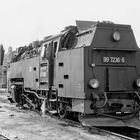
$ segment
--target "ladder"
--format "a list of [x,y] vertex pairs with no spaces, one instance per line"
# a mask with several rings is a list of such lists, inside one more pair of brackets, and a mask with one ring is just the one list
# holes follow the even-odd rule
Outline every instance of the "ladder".
[[50,94],[49,103],[50,104],[49,113],[54,114],[59,113],[57,112],[58,104],[58,93],[57,89],[52,89]]

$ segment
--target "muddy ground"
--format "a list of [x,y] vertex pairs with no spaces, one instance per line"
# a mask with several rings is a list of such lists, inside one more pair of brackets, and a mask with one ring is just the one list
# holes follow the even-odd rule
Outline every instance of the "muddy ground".
[[28,110],[24,110],[18,107],[16,107],[16,104],[11,104],[7,99],[7,93],[6,93],[2,90],[0,90],[0,134],[4,135],[5,136],[11,140],[120,140],[120,139],[113,136],[106,135],[92,134],[83,128],[82,127],[74,126],[68,124],[48,115],[44,117],[40,116],[40,114],[36,112]]

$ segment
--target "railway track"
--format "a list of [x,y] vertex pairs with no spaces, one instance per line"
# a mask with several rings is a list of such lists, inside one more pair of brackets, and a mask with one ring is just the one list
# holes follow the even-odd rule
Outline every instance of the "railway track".
[[110,128],[101,128],[104,129],[106,131],[108,131],[114,134],[120,134],[118,135],[123,136],[127,138],[127,139],[134,140],[140,140],[140,130],[135,128],[125,127],[116,128],[114,127],[115,128],[112,127]]
[[[110,135],[108,136],[112,135],[117,137],[121,139],[122,140],[139,140],[140,138],[140,130],[135,129],[131,128],[123,128],[119,127],[121,128],[111,127],[99,127],[87,126],[83,124],[82,124],[76,119],[71,116],[70,115],[67,119],[61,118],[56,115],[48,113],[46,113],[46,116],[51,116],[51,117],[60,121],[60,125],[64,126],[64,127],[68,126],[81,127],[79,128],[83,129],[92,134],[105,135],[103,136],[108,135]],[[17,107],[18,108],[21,110],[21,109],[26,110],[34,111],[41,115],[42,115],[40,111],[34,110],[30,110],[29,108],[25,108]],[[5,138],[1,134],[0,140],[2,140],[11,140],[9,139],[5,137],[6,138],[4,139]],[[1,139],[2,136],[3,138],[3,139]]]
[[[117,130],[119,128],[116,128],[112,130],[111,131],[112,127],[111,126],[110,131],[108,128],[100,128],[102,127],[98,128],[100,127],[87,126],[81,125],[79,122],[79,126],[80,125],[87,130],[92,134],[107,135],[112,135],[117,137],[121,139],[122,140],[140,140],[137,138],[140,138],[139,136],[135,134],[135,135],[131,133],[130,135],[131,130],[130,132],[126,133],[126,130],[125,133],[121,133],[121,131],[116,131],[114,130],[116,129]],[[129,133],[129,135],[127,134]]]
[[57,115],[53,115],[49,113],[45,114],[48,115],[55,119],[59,120],[61,122],[60,126],[61,125],[65,127],[68,126],[81,127],[79,128],[84,129],[88,132],[92,134],[105,135],[112,135],[117,137],[121,139],[122,140],[139,140],[140,138],[140,130],[126,127],[127,128],[122,127],[124,128],[120,127],[121,128],[115,127],[99,127],[87,126],[83,124],[82,124],[76,120],[70,117],[66,119],[58,117]]
[[10,139],[1,134],[0,135],[0,140],[10,140]]
[[[58,116],[50,113],[46,113],[46,115],[42,117],[44,117],[51,116],[53,118],[60,121],[61,123],[59,124],[65,127],[68,126],[78,127],[85,130],[90,133],[92,134],[105,135],[103,136],[107,135],[111,136],[109,135],[115,136],[119,138],[121,139],[119,140],[140,140],[140,130],[132,128],[127,129],[129,128],[128,127],[124,128],[120,127],[121,128],[115,127],[99,127],[87,126],[83,124],[80,123],[77,119],[73,118],[70,115],[67,119],[65,118],[61,118]],[[28,109],[24,107],[23,109],[22,107],[23,110],[27,110],[34,111],[40,115],[41,116],[42,116],[41,112],[37,110],[30,110],[28,107]],[[20,107],[19,107],[20,110],[22,108]],[[7,140],[9,140],[8,138]]]

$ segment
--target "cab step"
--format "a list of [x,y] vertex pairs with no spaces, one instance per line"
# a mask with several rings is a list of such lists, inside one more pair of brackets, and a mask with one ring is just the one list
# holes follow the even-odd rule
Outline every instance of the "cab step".
[[56,99],[49,99],[50,102],[56,102],[58,100]]
[[52,89],[52,95],[57,95],[57,90],[56,89]]
[[58,113],[57,112],[56,110],[52,110],[50,111],[49,112],[49,113],[54,114]]

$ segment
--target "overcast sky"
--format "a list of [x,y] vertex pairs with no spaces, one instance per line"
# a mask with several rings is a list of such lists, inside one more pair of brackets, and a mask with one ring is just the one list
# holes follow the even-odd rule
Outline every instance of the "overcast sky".
[[81,20],[100,21],[107,20],[115,22],[113,23],[126,24],[130,24],[134,31],[138,46],[140,46],[140,0],[0,0],[0,44],[4,45],[5,51],[11,45],[14,49],[20,46],[23,46],[33,41],[44,37],[44,36],[56,34],[62,30],[66,26],[71,25],[75,25],[75,20]]

